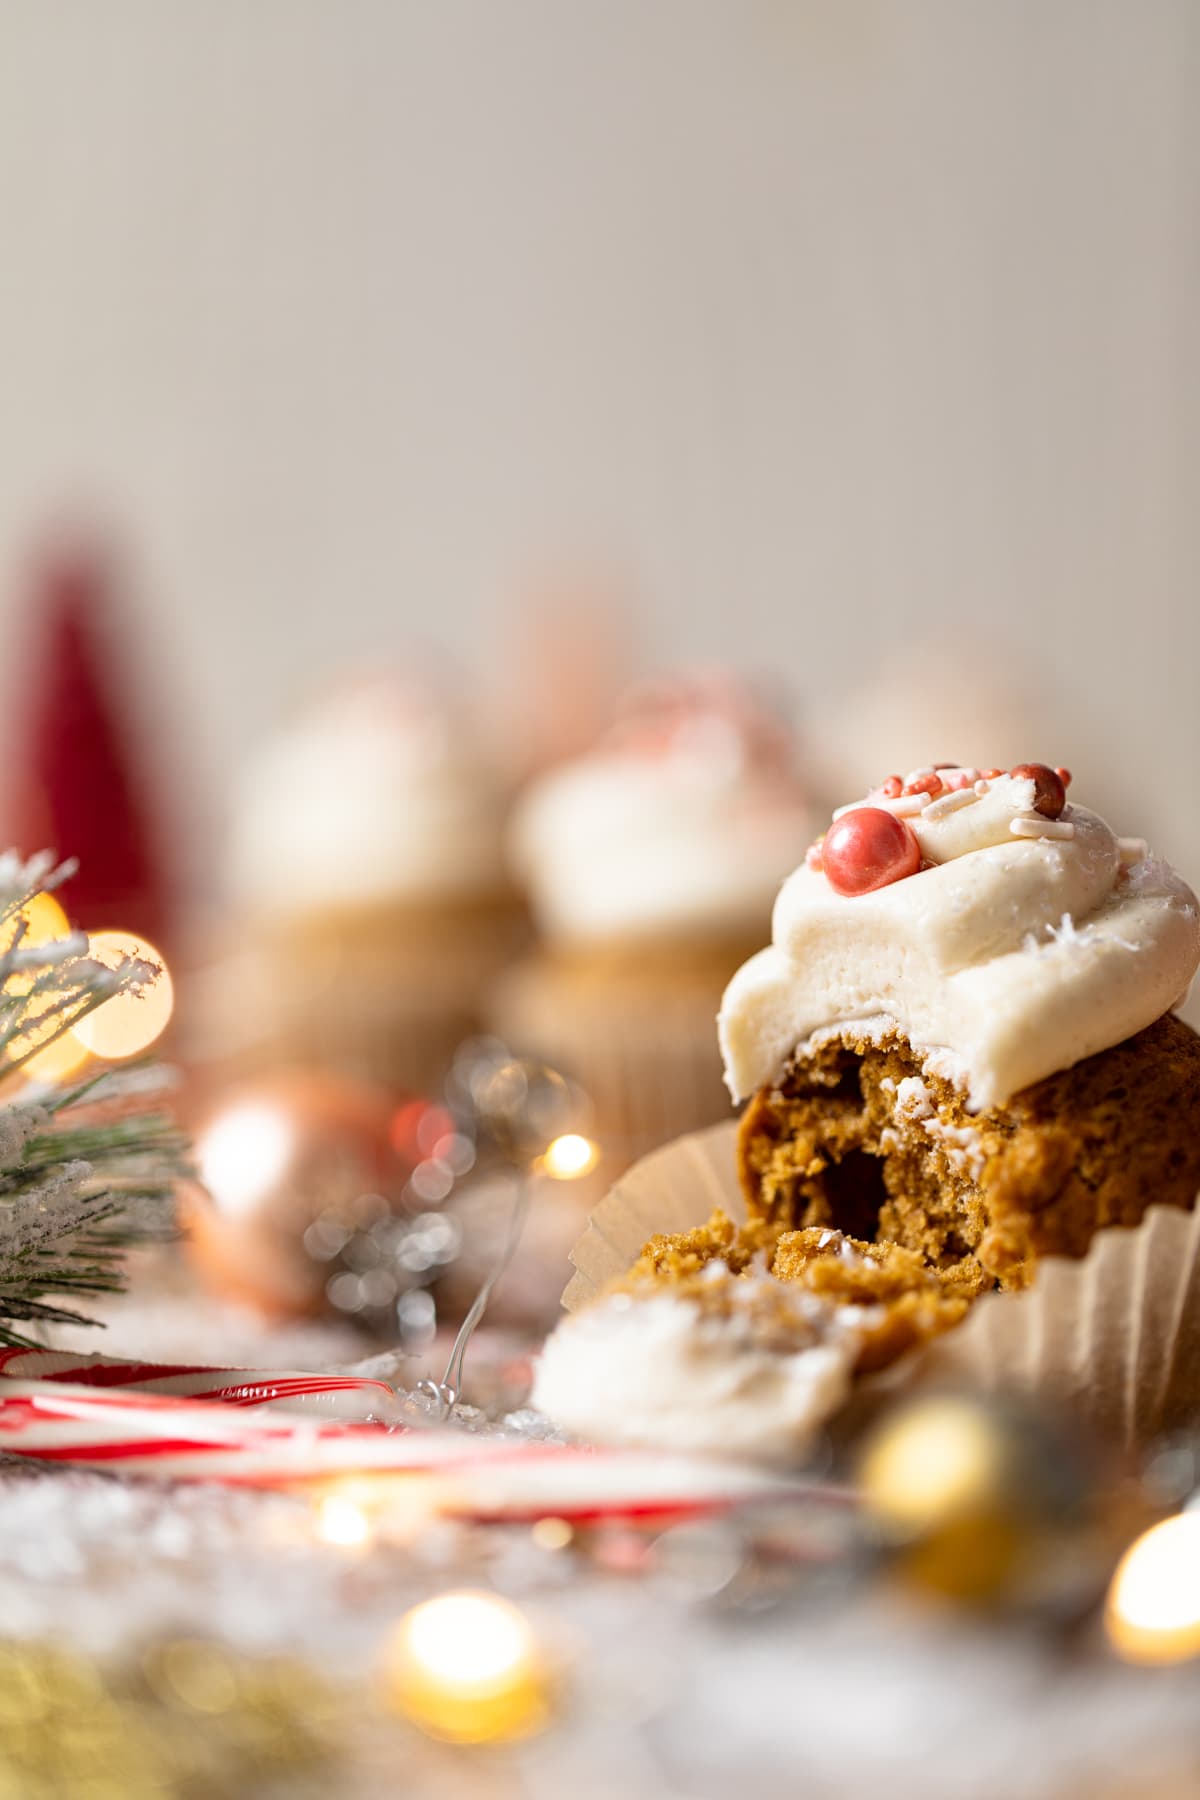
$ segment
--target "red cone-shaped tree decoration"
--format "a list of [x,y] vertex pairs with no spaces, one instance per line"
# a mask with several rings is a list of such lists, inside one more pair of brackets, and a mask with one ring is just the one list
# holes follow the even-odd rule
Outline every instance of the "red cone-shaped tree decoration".
[[170,899],[164,850],[154,827],[148,748],[135,728],[134,656],[123,671],[111,565],[104,552],[90,546],[56,550],[36,570],[31,596],[33,615],[23,693],[15,698],[22,727],[13,735],[12,841],[26,853],[46,847],[79,860],[80,868],[61,896],[73,922],[84,929],[125,928],[165,948],[171,937]]

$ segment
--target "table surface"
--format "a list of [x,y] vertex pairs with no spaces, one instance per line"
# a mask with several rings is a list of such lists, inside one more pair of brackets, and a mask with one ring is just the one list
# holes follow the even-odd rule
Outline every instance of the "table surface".
[[[0,1613],[6,1639],[73,1646],[112,1669],[163,1640],[202,1639],[238,1658],[299,1658],[335,1695],[337,1726],[327,1758],[232,1792],[338,1793],[346,1800],[391,1793],[611,1800],[711,1800],[734,1793],[826,1799],[1011,1800],[1011,1796],[1178,1797],[1200,1791],[1200,1676],[1196,1665],[1149,1672],[1120,1666],[1090,1629],[1066,1642],[1030,1625],[989,1623],[918,1605],[884,1582],[825,1570],[760,1593],[727,1580],[730,1539],[725,1526],[684,1527],[678,1550],[647,1571],[614,1534],[598,1556],[539,1547],[527,1526],[434,1525],[411,1543],[348,1551],[318,1541],[308,1500],[207,1486],[169,1487],[74,1471],[35,1472],[8,1463],[0,1477]],[[426,1740],[380,1704],[378,1678],[390,1632],[407,1606],[450,1587],[491,1585],[524,1607],[560,1673],[558,1707],[544,1734],[505,1749],[448,1749]],[[130,1294],[111,1304],[104,1351],[152,1359],[319,1369],[360,1359],[363,1342],[339,1326],[274,1327],[203,1297],[145,1264]],[[483,1338],[470,1365],[478,1391],[495,1411],[518,1397],[502,1390],[522,1364],[511,1339]],[[61,1334],[62,1348],[98,1348],[97,1335]]]

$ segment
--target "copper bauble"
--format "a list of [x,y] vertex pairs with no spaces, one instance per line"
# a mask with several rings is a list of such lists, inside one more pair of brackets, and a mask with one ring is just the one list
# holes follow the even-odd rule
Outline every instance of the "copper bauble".
[[329,1267],[307,1249],[304,1236],[317,1221],[337,1217],[356,1227],[394,1205],[404,1173],[388,1138],[392,1109],[387,1098],[372,1089],[320,1073],[288,1073],[250,1081],[230,1090],[194,1122],[195,1157],[201,1185],[186,1198],[184,1220],[193,1259],[201,1274],[218,1292],[278,1316],[306,1316],[324,1308]]

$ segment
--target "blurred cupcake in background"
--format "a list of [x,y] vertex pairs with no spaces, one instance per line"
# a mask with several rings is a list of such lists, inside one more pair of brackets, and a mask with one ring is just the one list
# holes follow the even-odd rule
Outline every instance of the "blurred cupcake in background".
[[979,746],[989,765],[1011,768],[1028,755],[1028,747],[1063,732],[1064,694],[1045,685],[1039,671],[1022,664],[1005,644],[973,637],[965,620],[962,632],[951,641],[912,629],[903,643],[875,647],[873,655],[858,659],[856,676],[842,683],[825,681],[813,696],[814,743],[821,748],[820,786],[827,798],[844,793],[867,793],[878,780],[880,768],[918,769],[931,759],[954,763],[958,746]]
[[507,874],[504,856],[505,787],[470,725],[435,688],[389,674],[342,681],[280,731],[247,767],[235,803],[230,853],[230,890],[250,951],[229,999],[241,1012],[230,1039],[241,1041],[243,1063],[311,1063],[415,1093],[439,1087],[458,1043],[480,1024],[480,995],[526,937],[526,912]]
[[492,1022],[505,1039],[574,1076],[593,1097],[596,1130],[609,1170],[660,1142],[728,1115],[730,1106],[713,1046],[712,1022],[725,984],[744,958],[768,940],[774,894],[810,833],[811,811],[797,769],[792,735],[766,706],[725,675],[704,674],[642,685],[631,692],[610,734],[589,753],[563,764],[528,787],[514,815],[509,842],[514,875],[529,892],[542,947],[497,983]]

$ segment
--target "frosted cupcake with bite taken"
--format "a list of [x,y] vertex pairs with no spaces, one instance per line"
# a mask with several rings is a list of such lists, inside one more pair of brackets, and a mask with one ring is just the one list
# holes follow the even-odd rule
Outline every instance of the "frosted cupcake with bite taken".
[[[589,1436],[639,1436],[639,1399],[598,1378],[597,1340],[628,1344],[658,1313],[674,1320],[675,1363],[722,1370],[724,1401],[709,1384],[702,1435],[719,1437],[722,1412],[735,1393],[756,1421],[759,1454],[791,1455],[864,1376],[937,1356],[987,1384],[1045,1388],[1132,1437],[1180,1420],[1200,1404],[1200,1241],[1194,1211],[1200,1176],[1200,1039],[1173,1014],[1200,963],[1200,908],[1192,891],[1140,841],[1119,838],[1095,812],[1067,802],[1068,771],[1028,763],[1007,771],[943,767],[894,778],[840,813],[778,895],[770,945],[737,971],[723,999],[718,1029],[729,1090],[748,1105],[727,1149],[729,1207],[679,1229],[687,1202],[672,1193],[671,1229],[648,1240],[632,1269],[550,1338],[539,1379],[538,1403]],[[744,1322],[764,1313],[775,1320],[770,1355]],[[790,1335],[778,1325],[781,1291],[804,1321]],[[679,1174],[663,1165],[664,1193]]]
[[721,1117],[727,1109],[711,1025],[725,982],[764,932],[775,895],[811,825],[811,814],[795,769],[792,741],[775,717],[724,678],[698,678],[644,687],[632,694],[611,734],[588,755],[560,767],[528,790],[515,816],[510,840],[515,871],[528,890],[542,939],[541,952],[508,977],[497,995],[496,1018],[503,1034],[577,1076],[596,1103],[598,1135],[611,1162],[626,1162],[657,1142]]
[[238,798],[231,851],[233,894],[263,970],[261,1016],[265,1038],[287,1060],[312,1060],[411,1091],[430,1091],[439,1085],[457,1042],[479,1027],[486,985],[524,939],[526,915],[508,875],[502,848],[507,796],[467,721],[431,688],[390,674],[344,682],[286,726],[248,766]]

